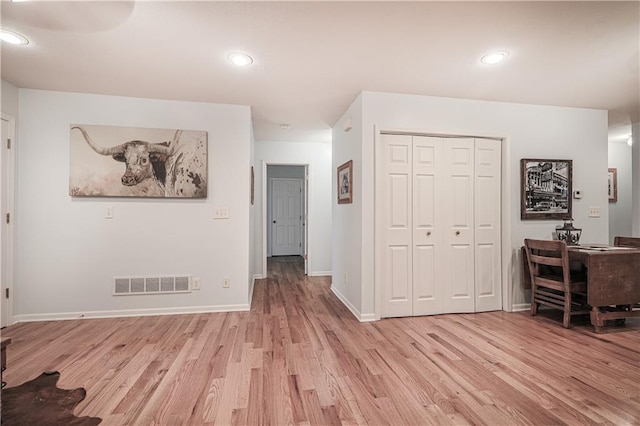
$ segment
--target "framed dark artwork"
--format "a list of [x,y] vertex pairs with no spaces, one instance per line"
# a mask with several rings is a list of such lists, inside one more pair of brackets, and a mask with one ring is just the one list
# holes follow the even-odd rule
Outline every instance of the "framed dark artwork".
[[161,198],[207,198],[207,132],[176,129],[158,129],[72,124],[70,128],[70,160],[69,193],[72,197],[128,197]]
[[608,168],[608,199],[610,203],[617,203],[617,168]]
[[572,215],[572,160],[521,159],[521,220],[546,220],[570,219]]
[[250,201],[251,205],[254,205],[254,199],[255,183],[254,168],[255,167],[251,166],[250,173],[250,180],[251,178],[250,187]]
[[351,159],[349,161],[339,166],[337,170],[337,200],[338,204],[345,204],[352,203],[353,199],[353,163]]

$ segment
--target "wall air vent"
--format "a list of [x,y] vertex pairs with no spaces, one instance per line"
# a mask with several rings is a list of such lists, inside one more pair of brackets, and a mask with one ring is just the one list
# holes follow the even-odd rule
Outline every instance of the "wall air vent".
[[158,294],[177,293],[182,293],[191,292],[191,275],[177,275],[173,276],[125,277],[114,277],[113,296],[124,295]]

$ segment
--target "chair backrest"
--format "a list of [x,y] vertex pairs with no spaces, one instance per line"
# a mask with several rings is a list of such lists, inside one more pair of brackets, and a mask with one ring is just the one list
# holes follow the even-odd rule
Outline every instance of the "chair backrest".
[[633,247],[640,248],[640,237],[632,237],[616,236],[614,239],[614,246],[621,247]]
[[570,284],[570,273],[567,247],[565,241],[551,240],[543,240],[525,239],[525,246],[527,254],[532,283],[539,283],[541,277],[545,282],[552,281],[562,285],[568,292]]

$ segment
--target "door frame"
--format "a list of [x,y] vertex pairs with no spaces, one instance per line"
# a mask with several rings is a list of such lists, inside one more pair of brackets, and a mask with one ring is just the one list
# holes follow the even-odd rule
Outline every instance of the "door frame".
[[[295,181],[300,183],[300,216],[301,214],[300,223],[300,244],[299,249],[300,253],[299,255],[304,257],[304,249],[302,245],[304,238],[303,232],[304,228],[303,224],[304,220],[302,216],[304,213],[304,195],[303,191],[305,179],[303,178],[271,178],[268,183],[268,187],[272,189],[268,191],[267,202],[271,204],[270,209],[267,205],[267,223],[271,228],[271,255],[274,256],[273,252],[274,250],[273,244],[274,242],[273,217],[273,185],[275,181]],[[269,235],[268,228],[267,230],[267,236]],[[306,174],[306,168],[305,170],[305,176]]]
[[302,232],[303,246],[304,271],[307,276],[309,272],[309,266],[312,256],[309,244],[309,200],[311,173],[312,171],[309,163],[273,161],[270,161],[262,160],[262,177],[261,188],[262,192],[261,196],[262,206],[262,277],[267,277],[267,226],[269,226],[267,212],[267,189],[268,185],[267,178],[267,166],[301,166],[305,167],[305,177],[303,183],[304,191],[302,203],[303,203],[303,228]]
[[[16,145],[15,130],[15,125],[16,121],[14,117],[5,113],[1,113],[1,119],[7,122],[8,126],[8,136],[11,141],[11,149],[6,150],[7,159],[6,164],[6,170],[1,170],[3,183],[6,187],[7,193],[7,200],[6,211],[1,215],[8,213],[11,219],[8,225],[4,219],[2,225],[6,227],[6,242],[2,242],[6,250],[2,250],[3,259],[7,269],[5,274],[6,280],[6,287],[9,291],[11,297],[7,300],[4,294],[1,294],[2,300],[2,314],[6,320],[6,325],[8,326],[14,323],[13,311],[15,295],[14,288],[14,237],[15,209],[15,149]],[[3,145],[2,149],[6,148]]]
[[497,139],[501,141],[501,261],[502,311],[512,312],[513,308],[513,290],[511,285],[513,257],[511,251],[511,228],[509,207],[511,203],[510,187],[512,179],[508,162],[510,151],[510,136],[502,134],[490,134],[479,132],[468,133],[464,132],[456,133],[431,132],[423,130],[397,129],[390,128],[380,129],[379,125],[374,125],[374,266],[374,320],[380,320],[382,311],[382,265],[377,260],[381,258],[383,249],[380,243],[380,227],[378,221],[381,214],[381,207],[377,201],[377,190],[380,186],[382,177],[379,171],[379,161],[381,157],[381,134],[394,134],[420,136],[454,138],[484,138]]

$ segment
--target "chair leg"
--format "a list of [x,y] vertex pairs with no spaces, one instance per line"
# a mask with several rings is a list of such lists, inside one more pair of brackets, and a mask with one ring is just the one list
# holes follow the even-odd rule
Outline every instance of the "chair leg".
[[537,309],[539,305],[540,304],[536,303],[535,296],[536,286],[532,282],[531,291],[531,315],[534,316],[537,314]]
[[563,325],[566,329],[570,327],[571,313],[571,293],[569,292],[565,292],[564,303]]

